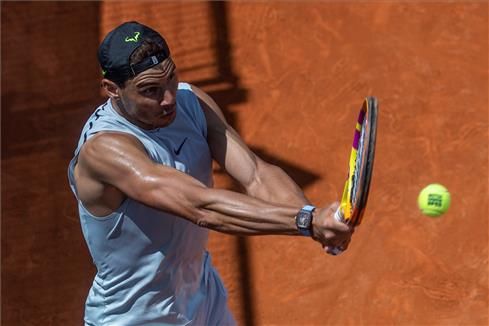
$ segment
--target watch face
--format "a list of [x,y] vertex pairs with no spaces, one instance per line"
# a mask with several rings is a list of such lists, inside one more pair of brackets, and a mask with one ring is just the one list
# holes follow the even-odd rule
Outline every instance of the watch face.
[[308,228],[310,227],[311,219],[311,214],[308,212],[300,211],[297,216],[297,226],[301,228]]

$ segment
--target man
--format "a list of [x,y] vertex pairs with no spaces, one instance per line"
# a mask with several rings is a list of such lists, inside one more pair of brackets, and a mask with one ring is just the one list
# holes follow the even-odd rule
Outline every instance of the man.
[[[169,49],[162,36],[148,27],[133,21],[119,26],[108,34],[100,46],[98,55],[104,76],[101,84],[110,99],[97,108],[84,126],[75,155],[69,166],[69,181],[78,201],[82,230],[97,269],[97,273],[86,302],[85,325],[230,325],[235,323],[226,304],[227,294],[206,250],[208,229],[236,235],[305,235],[320,243],[323,247],[340,246],[346,249],[351,236],[351,229],[333,218],[337,203],[325,208],[316,208],[310,204],[298,186],[279,168],[266,163],[249,150],[237,133],[229,126],[217,104],[205,93],[192,85],[179,83]],[[212,188],[212,158],[243,186],[247,194]]]

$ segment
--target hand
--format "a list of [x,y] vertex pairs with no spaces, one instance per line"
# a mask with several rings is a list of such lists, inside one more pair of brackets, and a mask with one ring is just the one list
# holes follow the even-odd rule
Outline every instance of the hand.
[[317,208],[314,214],[312,230],[313,232],[313,239],[319,242],[328,253],[332,253],[332,248],[339,248],[343,251],[347,249],[351,239],[354,229],[337,220],[334,215],[340,204],[336,202],[325,208]]

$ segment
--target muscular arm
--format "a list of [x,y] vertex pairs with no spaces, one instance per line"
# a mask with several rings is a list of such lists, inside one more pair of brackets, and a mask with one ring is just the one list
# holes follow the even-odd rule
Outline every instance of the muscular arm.
[[95,136],[83,146],[78,163],[79,179],[89,179],[94,184],[98,184],[106,188],[114,187],[126,195],[149,206],[178,215],[204,227],[232,234],[297,234],[294,217],[300,207],[292,205],[277,205],[239,193],[225,190],[208,188],[197,180],[175,169],[160,164],[156,164],[150,160],[141,143],[129,135],[118,133],[103,133]]
[[293,205],[299,208],[309,203],[301,189],[297,185],[281,168],[270,164],[262,160],[250,150],[237,133],[226,121],[222,112],[216,103],[205,93],[199,89],[193,86],[192,88],[194,92],[198,97],[206,117],[208,128],[208,140],[214,159],[233,177],[243,186],[249,195],[262,200],[279,204],[286,204]]
[[[233,129],[228,126],[220,110],[211,108],[207,105],[204,109],[208,123],[208,140],[215,159],[235,178],[245,187],[248,195],[226,190],[209,188],[194,178],[173,168],[154,163],[147,154],[142,144],[131,135],[120,133],[101,133],[94,136],[82,147],[75,170],[75,175],[79,197],[90,211],[102,212],[99,216],[112,212],[126,196],[156,209],[168,212],[186,219],[200,226],[226,233],[240,235],[278,234],[285,235],[299,235],[295,223],[295,215],[307,200],[294,182],[279,169],[267,164],[252,153]],[[318,208],[313,219],[313,238],[323,245],[335,245],[346,242],[351,235],[349,228],[342,223],[336,221],[333,216],[335,207],[331,206],[327,208]]]

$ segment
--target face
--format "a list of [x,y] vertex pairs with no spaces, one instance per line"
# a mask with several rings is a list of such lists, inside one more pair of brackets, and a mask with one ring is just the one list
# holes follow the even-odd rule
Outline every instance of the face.
[[138,126],[144,129],[153,129],[167,126],[173,122],[176,116],[176,96],[178,84],[178,79],[176,74],[175,65],[171,58],[167,58],[157,66],[142,72],[133,79],[126,81],[124,88],[118,88],[119,97],[115,99],[116,109],[127,119]]

